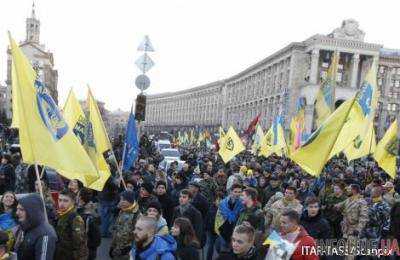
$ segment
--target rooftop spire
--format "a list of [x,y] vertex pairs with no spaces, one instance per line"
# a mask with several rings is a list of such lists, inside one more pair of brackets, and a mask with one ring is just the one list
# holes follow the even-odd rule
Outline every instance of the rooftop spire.
[[36,19],[35,8],[35,4],[34,0],[32,1],[32,5],[31,18]]

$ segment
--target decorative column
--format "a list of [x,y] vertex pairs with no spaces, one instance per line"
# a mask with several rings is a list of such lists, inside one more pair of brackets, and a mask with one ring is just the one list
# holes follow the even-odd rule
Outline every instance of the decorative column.
[[320,50],[318,49],[313,49],[311,55],[311,59],[310,78],[310,83],[313,84],[317,84],[318,82],[319,60]]
[[355,53],[353,54],[352,65],[351,84],[351,88],[355,89],[357,88],[358,72],[360,58],[360,54],[359,53]]

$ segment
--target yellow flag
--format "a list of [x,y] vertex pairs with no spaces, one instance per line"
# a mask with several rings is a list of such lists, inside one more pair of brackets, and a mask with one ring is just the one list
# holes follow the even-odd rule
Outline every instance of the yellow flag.
[[377,69],[377,64],[372,64],[371,68],[367,74],[365,79],[363,83],[362,90],[360,94],[357,98],[356,106],[358,107],[359,118],[359,122],[354,122],[350,129],[351,133],[356,133],[355,137],[352,141],[344,151],[348,160],[353,160],[370,154],[374,152],[376,144],[374,128],[373,123],[375,115],[375,110],[377,105],[377,101],[379,97],[376,81]]
[[226,163],[232,159],[235,156],[244,150],[245,150],[245,148],[241,140],[233,128],[234,127],[230,127],[223,140],[219,150],[219,153],[224,162]]
[[355,96],[352,99],[348,100],[341,105],[309,138],[306,143],[301,146],[297,151],[290,155],[290,158],[311,175],[316,176],[320,174],[324,166],[329,159],[332,149],[333,149],[346,121],[355,101]]
[[398,127],[397,124],[397,120],[395,120],[386,132],[384,136],[381,140],[376,147],[375,153],[373,154],[374,158],[380,167],[389,175],[394,179],[396,176],[396,157],[398,153],[398,144],[397,131]]
[[24,163],[44,165],[54,169],[63,176],[69,179],[79,179],[86,187],[98,179],[99,177],[93,164],[84,149],[81,145],[64,119],[54,101],[49,94],[46,88],[37,76],[35,72],[27,59],[10,35],[11,54],[12,56],[13,89],[17,89],[17,94],[13,100],[18,109],[15,111],[19,120],[19,128],[20,144]]
[[105,182],[104,182],[105,177],[110,175],[110,171],[108,165],[105,160],[103,154],[98,152],[95,142],[93,138],[94,135],[92,126],[89,122],[84,113],[72,89],[71,89],[64,107],[63,112],[66,121],[84,147],[87,153],[98,171],[100,176],[105,176],[100,178],[88,187],[90,188],[101,191],[103,188]]
[[92,185],[90,188],[98,190],[102,190],[105,183],[110,176],[110,171],[106,162],[103,155],[107,150],[113,150],[107,134],[105,126],[98,108],[97,103],[92,94],[90,88],[88,88],[88,95],[87,102],[89,110],[89,126],[91,126],[93,135],[92,142],[97,154],[97,163],[100,173],[100,179]]
[[366,156],[374,152],[376,148],[376,138],[373,123],[374,122],[370,121],[369,124],[367,131],[361,136],[362,135],[357,135],[356,137],[351,143],[344,151],[344,152],[346,156],[349,161],[360,158],[364,156]]
[[263,139],[264,135],[263,131],[260,125],[258,124],[257,123],[256,132],[254,136],[254,141],[252,147],[252,151],[254,155],[257,155],[260,148],[262,139]]
[[281,117],[279,116],[275,118],[274,122],[268,131],[263,138],[260,145],[260,155],[267,157],[274,153],[279,156],[286,155],[288,154],[286,141],[285,140],[284,133],[281,121]]
[[328,69],[327,76],[325,80],[322,84],[317,94],[315,106],[317,115],[317,126],[319,127],[329,116],[332,112],[334,108],[335,93],[334,89],[336,84],[336,78],[338,66],[339,58],[338,53],[334,52],[331,63]]

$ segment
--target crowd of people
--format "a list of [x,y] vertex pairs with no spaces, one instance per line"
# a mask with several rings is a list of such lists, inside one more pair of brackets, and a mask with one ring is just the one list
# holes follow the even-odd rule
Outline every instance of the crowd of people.
[[63,260],[104,259],[97,252],[103,238],[110,238],[109,259],[155,260],[184,259],[264,259],[269,253],[269,246],[263,243],[273,231],[277,232],[281,237],[297,246],[290,259],[296,260],[335,259],[330,256],[318,256],[316,252],[305,253],[303,248],[316,246],[318,239],[367,239],[379,241],[383,239],[400,239],[400,182],[398,178],[394,180],[382,171],[372,159],[367,157],[350,162],[340,156],[334,158],[328,163],[319,177],[308,175],[288,158],[273,156],[266,158],[256,156],[246,150],[224,165],[217,151],[194,146],[179,147],[184,163],[181,170],[174,161],[166,171],[158,167],[163,158],[150,140],[143,136],[138,160],[130,170],[123,173],[123,180],[119,177],[115,165],[110,164],[112,175],[100,193],[86,188],[77,180],[60,179],[59,190],[54,190],[46,169],[40,168],[43,199],[39,193],[39,182],[36,178],[34,167],[22,163],[20,154],[6,151],[1,155],[0,178],[0,259],[50,259]]

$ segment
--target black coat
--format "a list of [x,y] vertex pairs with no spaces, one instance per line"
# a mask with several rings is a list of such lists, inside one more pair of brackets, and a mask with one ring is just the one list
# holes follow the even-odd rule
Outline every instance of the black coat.
[[36,260],[40,259],[47,260],[52,260],[54,255],[57,236],[54,229],[45,219],[43,205],[40,196],[37,194],[32,194],[20,199],[19,202],[26,211],[27,220],[20,224],[24,234],[23,241],[17,246],[16,250],[19,260]]
[[204,220],[206,218],[209,207],[209,204],[206,198],[205,198],[199,191],[193,199],[191,203],[195,208],[199,210]]
[[192,205],[190,203],[189,206],[187,210],[183,212],[183,215],[181,212],[179,206],[176,207],[174,211],[173,217],[173,221],[172,222],[176,219],[182,217],[189,219],[193,227],[196,234],[196,237],[202,242],[202,246],[204,244],[205,236],[203,226],[203,221],[201,213]]
[[0,184],[0,193],[2,194],[6,191],[14,191],[15,189],[15,183],[16,179],[15,172],[13,165],[9,163],[2,165],[0,165],[0,177],[1,175]]
[[309,235],[315,239],[326,239],[331,238],[332,232],[331,233],[331,228],[329,222],[323,217],[322,216],[320,210],[318,213],[315,217],[309,217],[308,214],[307,210],[305,210],[302,215],[301,218],[301,224],[305,229]]
[[185,259],[192,260],[200,260],[199,251],[198,247],[193,243],[186,246],[179,240],[181,239],[176,239],[177,243],[177,249],[175,253],[176,256],[178,260],[187,260]]
[[162,214],[166,221],[167,221],[168,227],[171,227],[173,223],[172,224],[172,219],[174,211],[174,204],[170,196],[166,193],[167,194],[161,195],[162,196],[157,195],[158,200],[162,206]]

